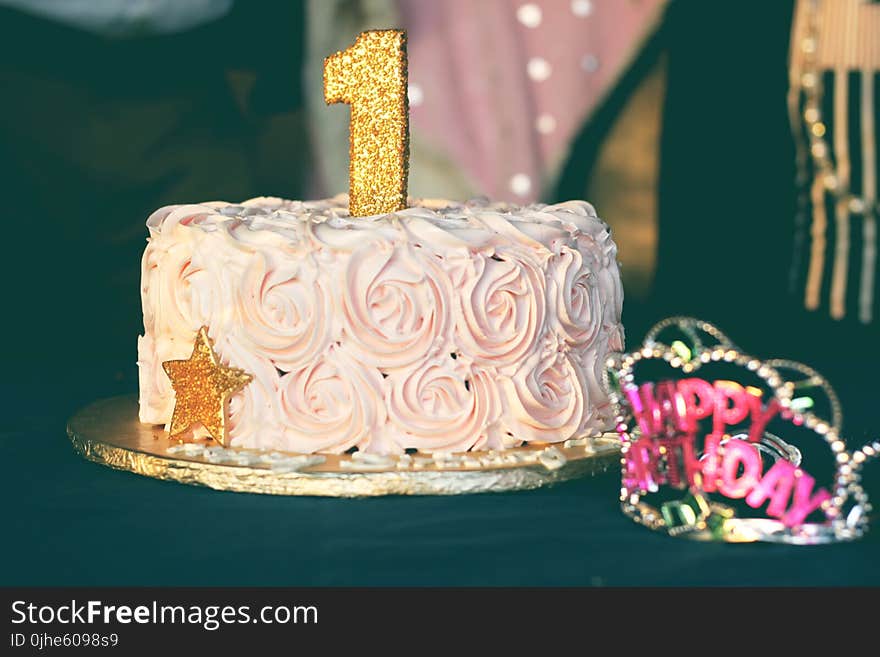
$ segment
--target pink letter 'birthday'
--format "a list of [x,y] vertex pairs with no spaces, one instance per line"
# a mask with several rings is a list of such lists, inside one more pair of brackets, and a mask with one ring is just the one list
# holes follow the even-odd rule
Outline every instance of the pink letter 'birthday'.
[[[755,447],[743,440],[733,439],[724,444],[724,456],[722,464],[720,481],[718,489],[722,494],[733,499],[738,499],[746,496],[756,485],[760,479],[762,464],[760,457]],[[744,469],[742,475],[737,475],[741,463]]]
[[[780,518],[787,527],[802,524],[809,514],[821,507],[823,503],[830,499],[830,495],[825,489],[821,489],[813,496],[814,478],[797,468],[789,462],[780,460],[776,462],[746,499],[747,503],[755,509],[767,499],[771,500],[766,512],[770,516]],[[794,489],[794,499],[790,510],[786,511],[787,505]]]
[[761,506],[766,500],[771,499],[766,512],[770,516],[780,518],[785,514],[788,503],[793,487],[795,466],[786,461],[780,460],[774,464],[757,485],[749,494],[746,499],[747,504],[754,508]]
[[797,479],[792,507],[782,519],[783,523],[787,526],[792,526],[802,524],[809,514],[821,507],[823,503],[831,499],[830,493],[822,487],[812,496],[815,479],[801,470],[801,475]]

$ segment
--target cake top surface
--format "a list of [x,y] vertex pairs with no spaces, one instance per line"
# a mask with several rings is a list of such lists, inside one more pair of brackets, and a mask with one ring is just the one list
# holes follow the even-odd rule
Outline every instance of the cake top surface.
[[384,238],[399,241],[403,238],[415,243],[443,249],[495,247],[517,244],[541,251],[554,251],[578,236],[588,237],[597,244],[611,243],[609,228],[598,217],[592,205],[584,201],[570,201],[553,205],[541,204],[519,206],[480,199],[460,202],[437,199],[411,199],[411,206],[395,213],[354,218],[349,216],[347,195],[341,194],[331,198],[311,201],[295,201],[272,197],[258,197],[236,204],[220,201],[162,207],[149,217],[147,225],[153,237],[179,226],[209,232],[222,231],[241,242],[283,239],[289,246],[302,242],[348,252],[368,241]]

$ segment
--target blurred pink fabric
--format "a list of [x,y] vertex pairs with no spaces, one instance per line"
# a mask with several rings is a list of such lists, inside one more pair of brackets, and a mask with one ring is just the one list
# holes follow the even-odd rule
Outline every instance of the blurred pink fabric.
[[508,0],[397,0],[402,24],[408,32],[409,74],[412,130],[418,137],[459,167],[481,193],[495,199],[523,202],[539,199],[547,184],[552,184],[578,131],[616,81],[656,25],[665,0],[538,0],[531,2]]

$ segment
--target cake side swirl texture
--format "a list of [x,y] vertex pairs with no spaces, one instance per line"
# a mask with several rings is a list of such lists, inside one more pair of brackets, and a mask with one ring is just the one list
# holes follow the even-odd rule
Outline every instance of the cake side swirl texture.
[[431,452],[505,448],[528,442],[556,442],[612,428],[613,417],[600,376],[607,352],[623,350],[622,293],[615,247],[607,227],[584,201],[522,207],[482,202],[423,201],[392,215],[349,218],[345,195],[312,203],[260,197],[236,205],[220,202],[164,207],[146,221],[150,235],[142,262],[143,335],[138,340],[140,421],[167,425],[173,412],[174,394],[161,363],[188,357],[197,329],[206,325],[222,362],[249,372],[254,380],[229,401],[228,445],[338,454],[351,448],[380,453],[398,453],[410,448]]

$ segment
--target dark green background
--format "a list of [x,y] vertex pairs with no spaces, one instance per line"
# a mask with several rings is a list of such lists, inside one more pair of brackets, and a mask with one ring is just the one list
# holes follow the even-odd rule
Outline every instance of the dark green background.
[[[135,338],[142,329],[137,281],[148,213],[166,203],[272,195],[301,198],[308,186],[309,152],[300,90],[304,8],[298,3],[247,2],[220,21],[184,34],[114,42],[0,9],[0,152],[3,318],[0,324],[0,499],[4,505],[0,584],[879,584],[878,528],[860,543],[816,548],[692,544],[656,535],[629,522],[617,508],[618,477],[613,473],[534,492],[453,498],[301,499],[221,493],[149,480],[85,463],[72,453],[63,430],[72,411],[98,397],[136,391]],[[793,211],[793,151],[784,107],[790,2],[711,3],[676,0],[658,34],[578,139],[552,200],[582,196],[598,146],[628,94],[659,53],[668,55],[668,93],[664,111],[660,197],[660,246],[657,281],[647,301],[627,301],[623,317],[632,346],[651,322],[672,313],[686,313],[716,320],[744,347],[758,354],[801,358],[826,372],[839,389],[848,412],[847,433],[855,446],[876,435],[877,329],[805,314],[785,289]],[[877,464],[869,469],[868,488],[880,496]]]

